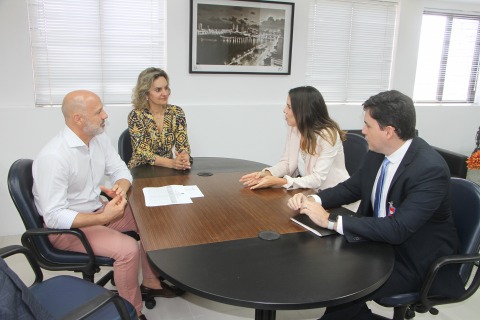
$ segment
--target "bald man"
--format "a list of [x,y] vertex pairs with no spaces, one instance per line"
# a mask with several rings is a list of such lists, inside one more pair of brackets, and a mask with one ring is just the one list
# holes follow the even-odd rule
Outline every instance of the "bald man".
[[[160,281],[150,266],[142,246],[139,247],[136,240],[121,232],[126,231],[138,231],[130,208],[127,204],[126,193],[131,185],[132,177],[126,165],[121,159],[104,132],[106,120],[108,116],[99,97],[90,91],[81,90],[68,93],[63,100],[62,109],[66,126],[43,148],[33,164],[33,175],[34,179],[33,192],[36,206],[47,227],[58,229],[80,228],[86,235],[96,255],[114,258],[114,278],[119,294],[134,306],[140,319],[146,319],[142,312],[141,292],[147,292],[155,296],[170,297],[176,296],[176,291]],[[57,249],[80,252],[86,252],[79,239],[71,235],[61,234],[48,237]],[[113,199],[105,204],[100,197],[101,190]],[[101,185],[105,176],[109,177],[113,187],[109,188]],[[138,274],[141,259],[143,284],[139,287]]]

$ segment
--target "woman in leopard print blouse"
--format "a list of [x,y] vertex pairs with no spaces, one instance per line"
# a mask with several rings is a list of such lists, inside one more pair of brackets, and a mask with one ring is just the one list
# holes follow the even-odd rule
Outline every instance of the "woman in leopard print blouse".
[[144,164],[162,166],[182,170],[190,169],[192,161],[190,147],[187,132],[187,125],[184,111],[180,107],[167,103],[171,92],[168,75],[163,69],[150,67],[140,73],[136,86],[133,91],[132,102],[134,108],[128,116],[128,126],[132,142],[133,155],[127,166],[131,168]]

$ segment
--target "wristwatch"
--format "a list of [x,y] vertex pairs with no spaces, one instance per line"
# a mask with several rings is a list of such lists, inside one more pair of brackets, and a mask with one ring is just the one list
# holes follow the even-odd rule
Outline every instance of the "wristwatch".
[[338,214],[332,213],[330,213],[328,218],[328,222],[327,229],[333,230],[334,228],[334,224],[337,222],[338,218]]

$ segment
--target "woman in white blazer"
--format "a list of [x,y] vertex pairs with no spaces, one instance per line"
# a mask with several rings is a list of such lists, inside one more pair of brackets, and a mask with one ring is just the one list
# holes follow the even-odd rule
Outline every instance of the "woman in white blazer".
[[341,130],[336,122],[329,117],[328,110],[322,95],[316,88],[309,86],[302,86],[290,90],[287,97],[287,103],[284,109],[285,119],[289,127],[286,144],[285,151],[279,163],[260,172],[254,172],[243,176],[239,179],[245,186],[254,189],[272,187],[283,187],[288,189],[305,188],[311,188],[317,190],[332,187],[350,177],[345,166],[344,152],[342,142],[345,138],[345,133]]

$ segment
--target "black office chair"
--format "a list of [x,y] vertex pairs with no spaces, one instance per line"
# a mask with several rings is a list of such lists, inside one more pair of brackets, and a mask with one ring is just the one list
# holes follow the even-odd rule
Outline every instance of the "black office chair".
[[[24,319],[25,313],[29,314],[31,318],[46,320],[53,319],[131,319],[137,319],[136,312],[131,304],[116,294],[102,287],[73,276],[64,275],[54,277],[44,281],[42,272],[31,251],[23,246],[15,245],[0,249],[0,277],[2,285],[0,289],[2,300],[0,304],[3,310],[2,314],[9,319]],[[34,273],[35,277],[34,283],[30,287],[26,286],[13,270],[2,259],[16,254],[24,254]]]
[[345,163],[347,171],[351,176],[360,167],[368,151],[368,143],[364,137],[360,135],[354,133],[346,132],[346,139],[343,143],[345,158]]
[[[429,312],[434,315],[438,314],[438,310],[433,306],[461,302],[473,295],[480,285],[480,273],[479,269],[480,261],[480,186],[467,180],[459,178],[451,178],[451,196],[452,210],[454,221],[458,234],[460,242],[460,253],[455,255],[447,256],[439,258],[431,267],[419,292],[415,292],[386,297],[375,301],[381,305],[388,307],[394,307],[394,320],[412,319],[415,315],[415,312],[424,313]],[[460,276],[466,288],[465,292],[459,298],[451,298],[429,295],[429,290],[438,272],[441,267],[449,264],[461,264],[459,271]],[[376,316],[379,320],[383,317]],[[472,280],[468,282],[472,276]]]
[[[22,235],[21,240],[23,245],[31,250],[40,266],[45,269],[53,271],[66,270],[70,271],[81,272],[84,279],[93,282],[95,273],[99,272],[101,266],[113,266],[114,259],[99,256],[95,256],[89,243],[83,232],[79,229],[52,229],[44,227],[43,217],[39,215],[34,200],[32,189],[33,183],[32,168],[33,160],[29,159],[19,159],[11,165],[8,175],[8,188],[12,199],[21,217],[27,231]],[[84,246],[87,254],[56,249],[50,242],[48,238],[48,234],[58,234],[61,233],[68,233],[78,237]],[[99,280],[98,284],[105,285],[113,276],[113,271],[109,271],[103,278]]]
[[[434,146],[431,147],[436,150],[444,159],[449,167],[451,176],[461,178],[466,178],[467,170],[466,161],[468,157],[462,154],[452,151]],[[354,129],[350,130],[346,130],[350,133],[358,134],[363,136],[361,129]],[[415,135],[418,136],[418,131],[419,130],[415,129]]]
[[467,156],[462,154],[441,148],[432,146],[442,157],[446,162],[449,168],[451,176],[465,179],[467,175],[467,171],[468,171],[466,162],[468,158]]
[[131,138],[129,133],[129,129],[128,128],[123,131],[119,137],[118,142],[118,151],[121,158],[127,165],[132,156],[133,149],[132,148]]
[[[40,266],[46,270],[57,271],[68,271],[81,272],[83,278],[93,283],[95,274],[99,272],[102,266],[113,266],[114,259],[95,255],[84,233],[79,229],[74,228],[70,229],[57,229],[45,228],[43,218],[38,212],[35,204],[32,190],[33,184],[32,168],[33,160],[29,159],[19,159],[11,165],[8,175],[8,188],[12,199],[21,217],[27,231],[22,234],[21,241],[24,246],[31,250]],[[79,238],[85,248],[86,253],[67,251],[57,249],[50,242],[48,238],[48,234],[61,234],[64,233],[69,233]],[[113,285],[113,271],[111,270],[95,283],[102,286],[111,281]],[[142,299],[145,300],[145,305],[148,309],[152,309],[156,304],[154,297],[148,294],[142,294]],[[133,232],[124,232],[138,240],[138,234]]]

